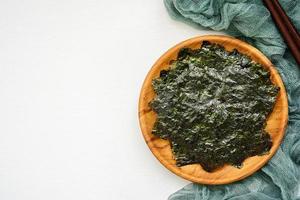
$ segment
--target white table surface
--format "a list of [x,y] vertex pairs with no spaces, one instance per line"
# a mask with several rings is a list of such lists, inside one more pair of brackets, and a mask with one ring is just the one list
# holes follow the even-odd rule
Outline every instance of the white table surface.
[[147,200],[165,200],[172,193],[189,183],[173,174],[163,167],[150,152],[144,141],[139,128],[137,112],[138,99],[141,86],[147,72],[158,57],[174,44],[191,37],[215,32],[198,30],[170,19],[161,0],[121,0],[117,1],[93,0],[1,0],[0,5],[0,200],[108,200],[112,199]]

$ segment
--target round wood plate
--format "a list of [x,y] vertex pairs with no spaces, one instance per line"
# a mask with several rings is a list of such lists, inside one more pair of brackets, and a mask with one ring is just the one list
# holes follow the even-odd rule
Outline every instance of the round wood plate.
[[[284,135],[288,117],[288,106],[285,88],[281,79],[278,73],[270,61],[259,50],[244,42],[234,38],[226,36],[208,35],[210,36],[202,36],[193,38],[180,43],[167,51],[163,56],[161,56],[151,69],[146,78],[142,87],[139,102],[139,119],[142,132],[145,140],[151,151],[164,166],[177,175],[190,181],[205,184],[225,184],[240,180],[252,174],[265,165],[268,160],[272,157],[280,145]],[[263,65],[266,69],[270,71],[271,77],[271,81],[276,85],[280,87],[280,91],[273,111],[268,118],[267,121],[266,131],[270,134],[273,142],[273,146],[268,154],[261,156],[256,156],[250,157],[245,160],[241,169],[236,168],[230,165],[226,165],[216,171],[210,173],[203,170],[200,164],[193,164],[180,167],[176,166],[170,146],[169,141],[158,138],[151,133],[154,123],[156,119],[156,115],[149,106],[149,102],[154,98],[155,94],[152,87],[152,82],[153,78],[158,77],[161,70],[163,69],[167,69],[170,61],[176,59],[178,51],[182,48],[186,47],[193,48],[199,48],[203,41],[208,41],[222,45],[229,51],[236,49],[240,52],[249,56],[255,61]]]

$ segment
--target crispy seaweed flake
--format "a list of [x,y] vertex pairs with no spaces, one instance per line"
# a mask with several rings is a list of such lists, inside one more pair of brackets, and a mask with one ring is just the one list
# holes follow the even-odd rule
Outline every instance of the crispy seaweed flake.
[[273,108],[279,89],[270,82],[270,73],[259,64],[254,62],[248,57],[235,50],[229,52],[219,45],[204,42],[201,48],[197,49],[184,48],[179,51],[177,59],[171,62],[169,70],[162,70],[159,77],[153,80],[153,86],[156,96],[150,104],[151,108],[158,114],[152,133],[161,138],[169,140],[178,166],[199,163],[206,171],[211,172],[227,163],[240,168],[247,157],[265,154],[270,150],[272,143],[270,136],[265,130],[266,120]]

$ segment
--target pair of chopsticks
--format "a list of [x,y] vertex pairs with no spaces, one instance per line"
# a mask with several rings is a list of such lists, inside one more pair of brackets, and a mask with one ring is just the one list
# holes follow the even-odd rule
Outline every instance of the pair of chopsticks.
[[266,7],[267,7],[271,14],[273,19],[286,43],[299,66],[300,68],[300,36],[293,24],[283,9],[278,1],[279,0],[263,0]]

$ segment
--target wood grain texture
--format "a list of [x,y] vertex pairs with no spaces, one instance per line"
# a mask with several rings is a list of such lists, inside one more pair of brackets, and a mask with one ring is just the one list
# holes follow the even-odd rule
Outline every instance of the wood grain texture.
[[[205,184],[225,184],[240,180],[249,176],[265,165],[268,160],[272,157],[280,145],[284,135],[288,117],[288,103],[285,88],[281,79],[277,71],[272,64],[260,51],[248,44],[232,37],[224,36],[210,35],[197,37],[182,42],[170,49],[162,56],[158,60],[147,75],[141,90],[139,102],[139,116],[140,126],[145,140],[151,151],[162,164],[168,169],[177,175],[190,181]],[[176,166],[170,146],[169,141],[158,138],[151,133],[154,123],[156,119],[156,115],[149,106],[149,102],[154,98],[155,94],[152,87],[152,82],[153,78],[158,77],[161,70],[164,69],[168,69],[170,60],[176,59],[178,51],[182,48],[186,47],[193,48],[199,48],[201,44],[204,40],[223,45],[228,52],[236,49],[240,52],[249,56],[255,61],[263,65],[266,69],[270,71],[271,77],[271,81],[276,85],[280,87],[280,91],[275,104],[273,111],[267,120],[267,125],[266,130],[271,136],[273,143],[273,145],[268,155],[260,156],[255,156],[247,158],[243,163],[243,167],[240,169],[227,165],[211,173],[204,171],[200,164],[193,164],[180,167]]]

